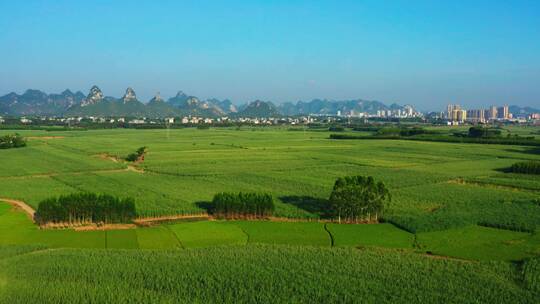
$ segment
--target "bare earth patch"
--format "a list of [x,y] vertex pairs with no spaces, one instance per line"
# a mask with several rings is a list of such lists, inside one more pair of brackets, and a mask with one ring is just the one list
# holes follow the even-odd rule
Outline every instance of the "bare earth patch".
[[62,139],[66,137],[62,136],[34,136],[32,137],[26,137],[26,139],[33,140],[45,140],[58,139]]

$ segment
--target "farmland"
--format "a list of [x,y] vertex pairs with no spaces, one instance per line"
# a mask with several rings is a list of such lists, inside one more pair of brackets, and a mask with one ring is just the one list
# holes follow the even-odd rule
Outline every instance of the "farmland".
[[[103,193],[122,198],[134,198],[138,217],[203,213],[215,194],[222,192],[258,192],[272,194],[275,205],[274,220],[214,220],[173,222],[133,229],[84,231],[39,229],[22,211],[0,201],[0,303],[33,302],[41,295],[48,302],[74,302],[72,289],[95,301],[125,302],[148,299],[164,302],[219,302],[235,299],[239,302],[291,302],[352,302],[360,298],[367,302],[411,302],[513,302],[534,303],[538,296],[538,257],[540,253],[540,177],[506,171],[516,162],[540,161],[539,150],[533,147],[392,140],[330,140],[328,131],[292,130],[276,127],[244,127],[236,128],[153,130],[17,131],[28,139],[26,148],[0,150],[0,198],[22,200],[36,209],[40,201],[55,196],[81,192]],[[380,224],[340,224],[324,221],[325,206],[336,178],[351,175],[373,176],[377,181],[383,181],[393,196]],[[128,163],[122,159],[142,146],[148,147],[144,162]],[[514,128],[513,133],[527,134],[535,130]],[[132,290],[128,293],[111,293],[106,290]],[[271,282],[276,276],[285,278],[283,282]],[[0,130],[0,135],[14,133],[8,130]]]

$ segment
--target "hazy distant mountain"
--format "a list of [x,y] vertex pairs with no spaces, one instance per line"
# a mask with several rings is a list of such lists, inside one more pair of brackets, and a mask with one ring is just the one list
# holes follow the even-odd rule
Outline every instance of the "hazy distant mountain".
[[529,115],[535,113],[540,113],[540,109],[538,109],[530,107],[522,107],[514,105],[510,106],[509,107],[509,112],[511,113],[515,116],[524,116]]
[[218,107],[224,112],[228,114],[231,113],[236,113],[239,111],[237,106],[234,105],[231,100],[227,99],[223,100],[216,99],[216,98],[206,100],[211,103],[212,103]]
[[106,116],[122,116],[139,117],[146,116],[147,113],[146,106],[137,99],[136,94],[133,89],[129,88],[121,99],[116,99],[113,97],[105,97],[101,91],[97,86],[93,86],[88,95],[80,104],[76,104],[68,108],[62,115],[71,116],[97,116],[101,117]]
[[170,105],[179,110],[182,115],[202,116],[209,117],[215,117],[222,116],[226,114],[218,105],[210,101],[200,101],[197,97],[188,95],[181,91],[179,91],[175,97],[170,98],[167,102]]
[[11,115],[53,115],[64,111],[71,106],[79,103],[84,99],[84,95],[80,92],[74,93],[69,90],[66,90],[60,94],[52,94],[48,95],[42,91],[29,89],[21,95],[15,93],[11,93],[4,96],[0,97],[0,113]]
[[272,102],[268,102],[257,100],[250,103],[242,110],[235,115],[243,117],[275,117],[281,115],[278,109]]
[[309,102],[299,101],[295,104],[290,102],[281,104],[279,107],[280,112],[286,115],[296,115],[319,114],[335,114],[339,111],[344,114],[352,111],[356,113],[365,112],[372,114],[376,114],[380,110],[393,110],[402,109],[401,105],[393,104],[389,107],[378,101],[369,101],[360,99],[339,101],[315,99]]
[[165,102],[165,100],[158,94],[150,100],[146,106],[147,117],[156,118],[171,117],[175,117],[180,115],[180,111],[169,104]]

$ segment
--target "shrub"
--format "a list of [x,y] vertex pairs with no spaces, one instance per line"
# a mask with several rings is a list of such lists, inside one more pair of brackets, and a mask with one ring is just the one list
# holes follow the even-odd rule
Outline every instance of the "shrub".
[[120,199],[107,194],[98,195],[91,193],[77,193],[54,198],[50,198],[40,202],[35,215],[36,222],[43,224],[50,222],[67,222],[71,223],[75,222],[112,223],[124,223],[129,222],[136,216],[136,212],[134,199],[130,198]]
[[19,134],[15,133],[16,134],[7,135],[0,137],[0,149],[18,148],[26,146],[26,140],[21,136]]
[[137,161],[144,160],[144,156],[146,152],[147,148],[145,147],[141,147],[134,153],[129,154],[126,158],[127,161],[133,162]]
[[532,174],[536,174],[536,175],[540,174],[540,162],[538,161],[530,161],[526,162],[521,162],[515,163],[511,166],[510,171],[514,173]]
[[274,203],[271,194],[255,193],[241,193],[219,193],[215,195],[212,202],[213,208],[212,210],[213,214],[219,217],[231,218],[240,217],[267,217],[272,215],[275,209]]

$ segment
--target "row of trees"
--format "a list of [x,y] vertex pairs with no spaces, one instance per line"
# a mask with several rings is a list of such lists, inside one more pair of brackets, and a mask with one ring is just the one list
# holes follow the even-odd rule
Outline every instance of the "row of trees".
[[0,139],[0,149],[2,149],[17,148],[26,146],[26,140],[20,135],[16,133],[14,134],[1,136]]
[[510,167],[511,172],[517,173],[530,174],[534,174],[539,175],[540,173],[540,162],[536,161],[530,161],[526,162],[521,162],[515,163]]
[[500,129],[484,127],[480,126],[475,126],[468,129],[468,137],[477,138],[487,138],[500,137],[502,133]]
[[274,212],[275,208],[272,196],[270,194],[260,193],[219,193],[214,196],[212,203],[212,213],[219,217],[229,218],[250,217],[258,218],[271,216]]
[[35,214],[35,219],[39,224],[64,222],[73,223],[85,222],[100,223],[127,223],[132,221],[136,215],[135,201],[131,198],[122,199],[104,194],[99,195],[92,193],[76,193],[53,198],[46,199],[40,203]]
[[335,183],[329,201],[329,206],[333,216],[337,218],[340,223],[343,220],[349,222],[368,221],[377,220],[383,213],[385,206],[391,199],[390,193],[383,182],[375,182],[374,177],[354,176],[338,178]]

